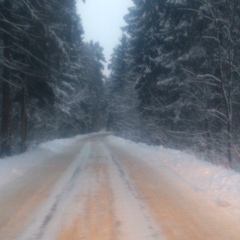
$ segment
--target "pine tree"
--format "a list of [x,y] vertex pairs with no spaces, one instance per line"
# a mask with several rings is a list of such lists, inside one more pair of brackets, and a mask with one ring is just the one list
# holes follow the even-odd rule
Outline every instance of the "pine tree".
[[[90,91],[85,89],[90,89],[91,84],[96,85],[92,78],[89,73],[95,72],[97,76],[96,79],[100,79],[94,91],[98,92],[98,96],[102,97],[103,93],[102,78],[101,72],[102,66],[100,58],[101,48],[97,44],[91,48],[89,45],[83,43],[82,37],[83,31],[80,18],[77,13],[74,0],[70,1],[63,0],[59,1],[54,0],[48,1],[29,0],[19,1],[12,1],[4,1],[1,4],[1,33],[0,35],[1,45],[7,44],[5,48],[1,48],[0,56],[2,61],[6,63],[1,69],[2,73],[7,73],[3,82],[1,91],[6,98],[1,99],[3,114],[1,118],[2,130],[2,143],[3,155],[10,151],[10,140],[12,135],[14,135],[14,146],[17,140],[16,136],[20,133],[21,139],[21,148],[23,152],[27,146],[27,139],[34,140],[40,139],[44,140],[50,137],[63,136],[68,136],[85,131],[86,123],[85,124],[86,115],[93,119],[94,111],[87,114],[84,109],[84,104],[89,98]],[[10,132],[11,112],[13,112],[14,129],[12,133]],[[88,63],[95,63],[89,66],[84,63],[86,58],[85,52],[88,52]],[[9,44],[5,41],[7,35],[8,37]],[[12,97],[9,93],[12,87]],[[3,5],[10,4],[7,8]],[[8,21],[4,18],[6,14]],[[8,94],[5,94],[6,90],[6,85]],[[6,59],[7,56],[12,59]],[[8,151],[4,145],[7,145]],[[7,15],[4,11],[8,11]]]
[[139,96],[140,104],[141,118],[144,126],[148,126],[145,133],[145,137],[154,141],[154,132],[159,131],[162,137],[159,142],[176,147],[196,147],[200,149],[224,149],[224,142],[227,142],[227,157],[231,163],[233,148],[233,128],[237,130],[237,120],[239,116],[237,105],[239,101],[237,94],[239,90],[239,46],[239,4],[235,1],[190,1],[186,0],[178,1],[169,1],[134,1],[135,6],[129,9],[129,13],[126,17],[127,25],[125,29],[130,37],[129,42],[131,71],[137,78],[135,86]]
[[127,36],[123,34],[118,45],[114,49],[109,66],[109,68],[111,71],[109,78],[106,84],[107,92],[107,129],[123,137],[128,138],[134,140],[141,140],[141,135],[139,131],[140,128],[138,118],[139,120],[139,113],[138,108],[139,102],[137,98],[137,94],[134,88],[135,83],[134,80],[135,80],[132,74],[129,62],[130,62],[129,55],[129,44]]
[[85,91],[86,97],[82,104],[85,106],[86,116],[86,126],[87,132],[93,132],[99,130],[103,127],[103,123],[105,120],[105,115],[104,104],[105,106],[104,88],[103,86],[105,77],[104,77],[103,73],[105,58],[103,54],[103,49],[98,42],[91,41],[84,46],[86,46],[84,54],[84,69],[83,76],[85,80]]
[[[210,66],[207,70],[197,75],[198,79],[211,86],[211,95],[210,108],[207,110],[212,120],[212,127],[214,130],[214,124],[220,126],[212,133],[218,138],[216,147],[220,149],[226,149],[226,155],[230,163],[232,162],[233,150],[233,124],[237,115],[238,96],[237,92],[239,91],[239,43],[239,20],[240,14],[238,1],[216,1],[204,1],[204,4],[199,11],[203,17],[208,20],[208,23],[203,36],[206,55]],[[227,141],[227,148],[223,147]]]

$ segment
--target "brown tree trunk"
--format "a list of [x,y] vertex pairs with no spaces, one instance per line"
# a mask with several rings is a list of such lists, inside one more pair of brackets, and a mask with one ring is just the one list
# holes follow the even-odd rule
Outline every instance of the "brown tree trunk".
[[[10,155],[11,153],[11,129],[12,113],[11,109],[12,105],[11,100],[11,90],[10,86],[7,82],[3,81],[2,88],[2,116],[1,135],[1,155],[5,156],[6,155]],[[5,75],[6,77],[6,74],[2,74]]]
[[3,23],[3,31],[4,29],[3,38],[3,44],[4,48],[3,52],[4,62],[2,77],[2,114],[1,137],[1,153],[3,156],[12,154],[11,153],[11,137],[12,133],[11,132],[12,128],[11,124],[12,120],[12,110],[11,87],[10,83],[11,79],[11,71],[10,67],[11,63],[11,34],[10,36],[11,28],[11,12],[12,8],[11,1],[9,0],[5,0],[3,4],[3,8],[2,13],[5,19]]
[[22,106],[21,113],[21,152],[25,152],[27,149],[27,91],[25,87],[22,88],[21,99],[21,108]]

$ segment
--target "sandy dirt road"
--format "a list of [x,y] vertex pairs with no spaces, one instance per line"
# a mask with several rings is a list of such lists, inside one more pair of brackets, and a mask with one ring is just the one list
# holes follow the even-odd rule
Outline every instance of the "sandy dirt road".
[[185,183],[180,181],[175,175],[166,172],[162,169],[155,169],[135,156],[129,151],[111,143],[106,135],[89,137],[76,143],[62,154],[49,159],[32,169],[28,175],[23,176],[6,188],[0,195],[0,240],[105,240],[200,240],[240,240],[240,223],[238,219],[228,213],[224,207],[211,203],[201,195],[190,189]]

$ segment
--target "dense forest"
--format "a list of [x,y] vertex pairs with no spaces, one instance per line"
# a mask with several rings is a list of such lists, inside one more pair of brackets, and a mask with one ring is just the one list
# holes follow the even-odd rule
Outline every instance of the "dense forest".
[[239,141],[240,135],[240,0],[133,0],[133,7],[129,8],[128,13],[125,17],[126,24],[122,29],[123,34],[113,52],[109,67],[111,73],[107,79],[103,74],[104,62],[103,48],[97,43],[83,41],[84,32],[79,15],[76,10],[76,0],[0,0],[0,65],[1,83],[0,88],[1,154],[9,155],[13,152],[26,150],[28,144],[61,137],[67,137],[100,130],[104,127],[118,135],[132,140],[161,145],[177,149],[185,149],[203,154],[205,158],[211,158],[217,153],[231,162],[240,158]]
[[108,127],[123,137],[129,137],[134,140],[150,143],[161,144],[165,146],[180,149],[186,149],[203,154],[205,158],[213,158],[213,154],[217,153],[232,162],[233,158],[240,159],[239,148],[240,122],[240,0],[133,0],[134,6],[130,8],[128,13],[125,17],[126,25],[123,29],[123,35],[118,45],[114,50],[110,66],[111,75],[107,85],[108,103]]
[[103,75],[102,71],[104,59],[102,46],[93,42],[87,43],[83,41],[83,30],[80,18],[76,11],[75,0],[2,0],[0,4],[0,26],[1,96],[0,104],[1,112],[0,118],[1,122],[1,155],[10,155],[12,151],[26,151],[28,142],[41,141],[61,137],[65,137],[87,132],[99,130],[103,122],[101,113],[103,106]]

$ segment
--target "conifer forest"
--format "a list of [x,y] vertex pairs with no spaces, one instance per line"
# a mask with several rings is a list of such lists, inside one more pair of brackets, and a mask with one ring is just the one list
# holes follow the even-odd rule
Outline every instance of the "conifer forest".
[[75,0],[0,0],[0,120],[1,129],[0,152],[2,156],[23,152],[31,145],[56,138],[64,138],[86,133],[95,132],[105,129],[119,136],[135,141],[198,153],[206,159],[211,160],[216,154],[230,163],[240,159],[240,0],[132,0],[133,6],[129,8],[118,44],[114,49],[109,65],[110,74],[106,77],[103,72],[105,59],[101,45],[97,42],[83,40],[84,31],[79,14],[77,13]]

